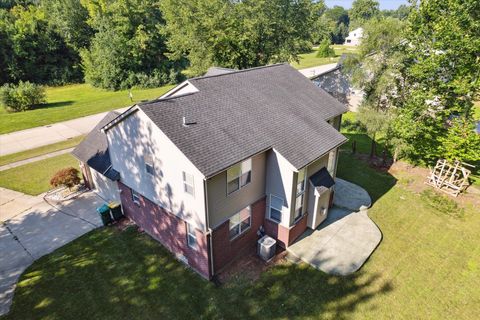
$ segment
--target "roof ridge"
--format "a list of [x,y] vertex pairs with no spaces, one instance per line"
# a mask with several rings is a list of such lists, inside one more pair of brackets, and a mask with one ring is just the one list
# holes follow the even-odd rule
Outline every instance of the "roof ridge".
[[205,76],[200,76],[187,79],[189,80],[200,80],[215,77],[223,76],[252,71],[265,68],[276,67],[284,65],[288,65],[289,64],[285,62],[283,63],[278,63],[262,66],[244,69],[239,70],[231,69],[235,71],[227,73]]

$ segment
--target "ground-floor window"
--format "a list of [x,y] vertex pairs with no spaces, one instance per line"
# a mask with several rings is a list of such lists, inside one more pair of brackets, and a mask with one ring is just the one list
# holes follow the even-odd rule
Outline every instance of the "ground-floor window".
[[230,216],[229,225],[229,229],[230,239],[234,239],[235,238],[246,231],[246,230],[250,228],[251,224],[251,208],[252,207],[248,206],[247,207],[238,212],[231,217]]
[[281,222],[282,218],[283,199],[274,195],[270,195],[270,204],[269,215],[270,219],[277,222]]
[[134,190],[132,188],[131,190],[132,200],[135,204],[139,205],[140,203],[140,194]]
[[194,249],[198,249],[196,248],[198,247],[196,234],[195,230],[195,227],[188,223],[187,224],[187,242],[188,246]]

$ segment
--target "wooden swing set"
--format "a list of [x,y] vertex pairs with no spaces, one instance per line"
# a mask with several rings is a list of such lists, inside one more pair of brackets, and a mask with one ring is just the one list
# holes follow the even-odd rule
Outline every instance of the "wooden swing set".
[[434,168],[430,170],[430,173],[425,183],[448,194],[456,197],[468,187],[469,183],[468,177],[472,172],[464,167],[475,167],[472,165],[455,160],[452,164],[444,159],[439,159]]

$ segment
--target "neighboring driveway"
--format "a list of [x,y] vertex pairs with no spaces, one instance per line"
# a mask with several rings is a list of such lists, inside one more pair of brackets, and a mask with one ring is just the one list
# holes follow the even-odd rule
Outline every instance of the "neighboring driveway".
[[312,78],[326,72],[336,68],[337,64],[338,63],[330,63],[332,64],[328,64],[309,68],[298,70],[301,73],[306,77],[311,79]]
[[367,192],[359,186],[337,178],[335,188],[334,207],[330,209],[326,220],[315,230],[308,230],[292,245],[288,248],[288,252],[295,258],[308,263],[314,267],[330,274],[341,275],[347,275],[356,271],[362,266],[378,245],[382,237],[380,230],[367,215],[367,208],[372,204]]
[[[4,214],[5,205],[0,206],[2,217],[0,225],[0,315],[5,314],[9,309],[17,281],[24,270],[35,260],[53,251],[67,243],[100,226],[101,222],[96,212],[96,208],[100,206],[104,201],[91,191],[81,195],[77,199],[59,204],[51,205],[43,201],[39,203],[32,199],[33,206],[22,213],[14,214]],[[4,189],[0,190],[4,198],[5,202]],[[11,194],[17,197],[18,194]]]

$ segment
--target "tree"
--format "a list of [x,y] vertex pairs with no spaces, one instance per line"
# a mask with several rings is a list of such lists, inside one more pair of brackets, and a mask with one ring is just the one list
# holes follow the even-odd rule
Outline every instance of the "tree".
[[410,12],[410,7],[409,5],[401,4],[397,9],[393,10],[382,10],[381,14],[382,12],[383,17],[387,17],[396,18],[400,20],[406,20]]
[[378,1],[374,0],[356,0],[352,2],[352,7],[349,13],[350,17],[352,21],[352,29],[362,26],[366,22],[371,19],[378,16],[380,12],[379,5]]
[[164,22],[160,8],[155,0],[114,0],[106,2],[100,1],[86,0],[82,2],[87,7],[90,17],[88,21],[90,25],[96,32],[91,41],[91,47],[87,50],[82,50],[81,54],[85,75],[85,80],[95,86],[114,90],[128,88],[134,86],[152,87],[170,83],[176,83],[180,78],[180,69],[182,65],[182,57],[178,57],[178,62],[173,62],[167,57],[166,38],[164,34]]
[[51,177],[50,183],[53,187],[64,186],[69,188],[69,190],[74,186],[79,184],[81,180],[79,176],[79,172],[76,168],[70,167],[59,170],[52,178]]
[[87,48],[93,35],[93,29],[87,24],[88,14],[87,9],[81,4],[80,0],[42,0],[41,5],[43,10],[50,25],[54,27],[56,31],[60,34],[67,44],[78,52],[82,48]]
[[321,23],[322,27],[329,31],[330,37],[332,43],[339,44],[343,44],[345,41],[345,39],[348,35],[348,31],[350,20],[348,13],[343,7],[339,6],[334,6],[333,8],[326,10],[324,14],[321,19]]
[[330,42],[328,39],[324,39],[320,45],[319,46],[316,56],[319,57],[333,57],[335,56],[335,52],[333,48],[330,47]]
[[235,1],[213,0],[165,0],[160,3],[167,23],[166,32],[169,37],[167,43],[171,51],[170,58],[177,59],[183,56],[187,56],[194,74],[201,74],[209,67],[213,65],[241,69],[279,62],[298,59],[298,54],[311,48],[312,32],[314,19],[312,13],[312,1],[308,0],[293,1],[289,0],[255,0]]
[[467,121],[465,118],[454,118],[451,122],[448,132],[444,137],[440,138],[441,145],[440,147],[440,151],[444,158],[451,160],[462,160],[460,161],[475,163],[480,161],[480,135],[475,132],[475,127],[472,122]]
[[2,81],[8,82],[29,81],[37,83],[59,84],[81,80],[81,71],[78,67],[79,56],[73,49],[68,47],[60,35],[49,25],[44,13],[39,7],[34,5],[24,6],[17,5],[8,11],[2,10],[2,22],[0,22],[0,32],[2,36],[0,54],[7,57],[1,64],[2,70]]

